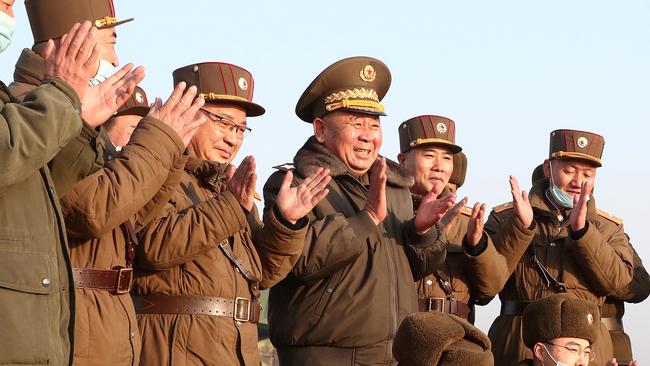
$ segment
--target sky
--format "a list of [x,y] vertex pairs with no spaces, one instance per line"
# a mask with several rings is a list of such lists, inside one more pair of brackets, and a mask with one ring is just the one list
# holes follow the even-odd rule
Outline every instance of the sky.
[[[528,190],[532,171],[548,154],[549,133],[558,127],[585,130],[603,135],[606,141],[602,168],[598,171],[595,195],[598,207],[624,220],[625,230],[643,260],[650,264],[649,191],[647,161],[650,132],[649,88],[650,84],[650,2],[638,0],[620,1],[583,0],[509,1],[505,0],[485,1],[452,0],[359,2],[332,0],[326,2],[300,1],[198,1],[166,2],[146,0],[114,1],[118,19],[133,17],[137,20],[117,27],[120,63],[132,62],[145,67],[147,76],[142,83],[151,101],[154,96],[168,97],[172,87],[172,70],[195,62],[222,61],[237,64],[251,71],[255,80],[255,101],[266,108],[267,114],[247,120],[253,131],[246,139],[236,162],[248,155],[256,156],[259,193],[273,166],[292,161],[294,154],[312,133],[311,125],[300,121],[294,114],[295,104],[305,88],[322,69],[342,58],[361,55],[376,57],[386,63],[391,71],[393,83],[383,102],[388,116],[382,118],[384,138],[381,154],[395,160],[399,149],[397,126],[403,121],[423,113],[446,116],[456,121],[456,140],[470,159],[466,182],[458,193],[492,207],[511,200],[507,175],[516,175]],[[15,2],[17,27],[12,46],[0,55],[0,78],[7,83],[11,80],[13,67],[22,47],[30,47],[33,41],[22,1]],[[624,324],[633,341],[635,357],[650,363],[650,348],[642,347],[644,335],[650,327],[650,302],[627,306]],[[477,310],[477,325],[486,332],[500,307],[498,299]]]

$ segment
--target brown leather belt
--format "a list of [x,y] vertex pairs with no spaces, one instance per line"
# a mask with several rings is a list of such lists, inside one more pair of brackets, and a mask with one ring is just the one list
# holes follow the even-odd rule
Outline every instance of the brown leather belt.
[[116,267],[115,269],[107,270],[88,268],[72,268],[74,285],[75,288],[83,288],[109,291],[118,294],[128,293],[131,289],[133,277],[133,268]]
[[601,318],[602,321],[609,331],[624,331],[622,318],[608,317],[604,317],[606,318]]
[[418,298],[418,307],[419,311],[423,312],[432,311],[439,311],[444,313],[451,314],[467,319],[469,315],[470,311],[469,307],[466,303],[452,299],[448,299],[440,297],[431,297],[429,298]]
[[137,314],[177,314],[208,315],[232,318],[236,321],[243,322],[258,323],[261,311],[261,306],[259,302],[240,297],[234,298],[210,297],[150,295],[151,296],[132,296]]
[[501,308],[500,315],[509,316],[518,316],[522,315],[524,308],[531,302],[527,301],[501,301]]

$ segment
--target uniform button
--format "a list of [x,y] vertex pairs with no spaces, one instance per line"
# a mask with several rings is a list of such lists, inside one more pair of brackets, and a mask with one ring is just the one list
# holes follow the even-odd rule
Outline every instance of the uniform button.
[[555,247],[557,244],[555,242],[551,242],[549,245],[552,247]]
[[132,339],[135,338],[135,333],[133,332],[131,332],[131,337]]
[[333,288],[327,288],[326,291],[328,293],[332,293],[333,292]]
[[43,287],[49,287],[51,283],[50,279],[46,277],[42,279],[41,283]]
[[431,279],[427,279],[425,282],[425,283],[427,286],[431,286],[433,282]]
[[562,215],[558,215],[557,218],[557,219],[559,222],[563,222],[564,221],[564,217]]
[[235,267],[235,271],[239,273],[240,271],[238,267]]

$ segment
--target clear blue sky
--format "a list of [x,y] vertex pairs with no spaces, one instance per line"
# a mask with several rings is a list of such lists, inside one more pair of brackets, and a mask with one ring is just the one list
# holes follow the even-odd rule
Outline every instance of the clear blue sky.
[[[168,2],[140,0],[115,2],[118,18],[135,17],[136,21],[118,27],[118,53],[123,63],[130,61],[146,67],[148,76],[142,84],[151,96],[167,96],[172,86],[171,72],[178,67],[201,61],[227,61],[248,68],[255,77],[255,100],[267,108],[266,115],[248,120],[253,132],[245,142],[237,162],[246,154],[255,154],[258,165],[258,192],[271,172],[271,166],[289,161],[311,133],[311,127],[292,114],[298,97],[311,80],[327,65],[345,56],[366,55],[381,59],[390,67],[394,82],[384,101],[388,115],[383,119],[384,141],[381,153],[394,160],[398,151],[397,126],[402,121],[419,114],[441,114],[457,121],[457,141],[469,157],[469,174],[461,193],[492,206],[509,201],[508,174],[517,175],[527,188],[533,168],[547,156],[549,131],[558,128],[585,129],[605,136],[604,166],[598,171],[596,197],[599,207],[625,220],[625,228],[646,264],[650,265],[648,209],[650,191],[647,165],[650,131],[649,91],[650,87],[650,1],[473,1],[461,0],[412,2],[408,1],[355,2],[334,0],[326,2],[298,1],[200,1]],[[629,306],[624,322],[634,342],[636,357],[650,363],[650,349],[642,347],[644,333],[650,328],[650,302]],[[31,45],[32,40],[22,1],[16,3],[17,30],[13,45],[0,56],[2,81],[9,81],[20,49]],[[498,310],[498,299],[478,311],[478,325],[486,331]]]

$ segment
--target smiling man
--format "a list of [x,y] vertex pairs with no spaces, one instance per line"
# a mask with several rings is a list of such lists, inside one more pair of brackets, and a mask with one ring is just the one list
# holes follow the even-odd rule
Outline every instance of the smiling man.
[[[633,253],[621,220],[597,209],[593,189],[605,142],[603,136],[583,131],[562,129],[551,132],[549,156],[544,162],[543,170],[545,178],[536,180],[529,195],[521,191],[517,179],[509,177],[513,202],[493,208],[485,227],[494,240],[495,246],[504,259],[507,267],[505,274],[509,279],[496,285],[501,301],[501,314],[492,324],[489,333],[493,346],[496,364],[514,364],[531,355],[520,336],[521,314],[529,302],[557,293],[566,293],[571,296],[588,300],[599,306],[603,304],[605,297],[624,289],[632,281]],[[598,340],[590,346],[596,353],[595,365],[603,365],[613,355],[612,344],[606,326],[597,322]]]
[[392,340],[402,319],[418,309],[414,280],[434,271],[445,260],[444,235],[436,224],[453,204],[455,194],[439,200],[431,194],[424,198],[415,218],[408,189],[413,183],[412,177],[397,164],[379,156],[382,139],[381,117],[385,108],[379,103],[388,90],[391,80],[390,72],[383,62],[369,57],[352,57],[335,62],[318,75],[303,93],[296,106],[296,114],[305,122],[312,123],[314,134],[295,155],[293,167],[284,165],[270,177],[264,188],[266,212],[271,212],[274,202],[279,201],[281,184],[290,171],[295,171],[295,180],[301,181],[322,167],[330,168],[332,176],[328,196],[309,213],[309,224],[303,250],[295,266],[286,279],[271,289],[269,301],[270,337],[277,350],[282,365],[391,365],[395,363],[392,354]]

